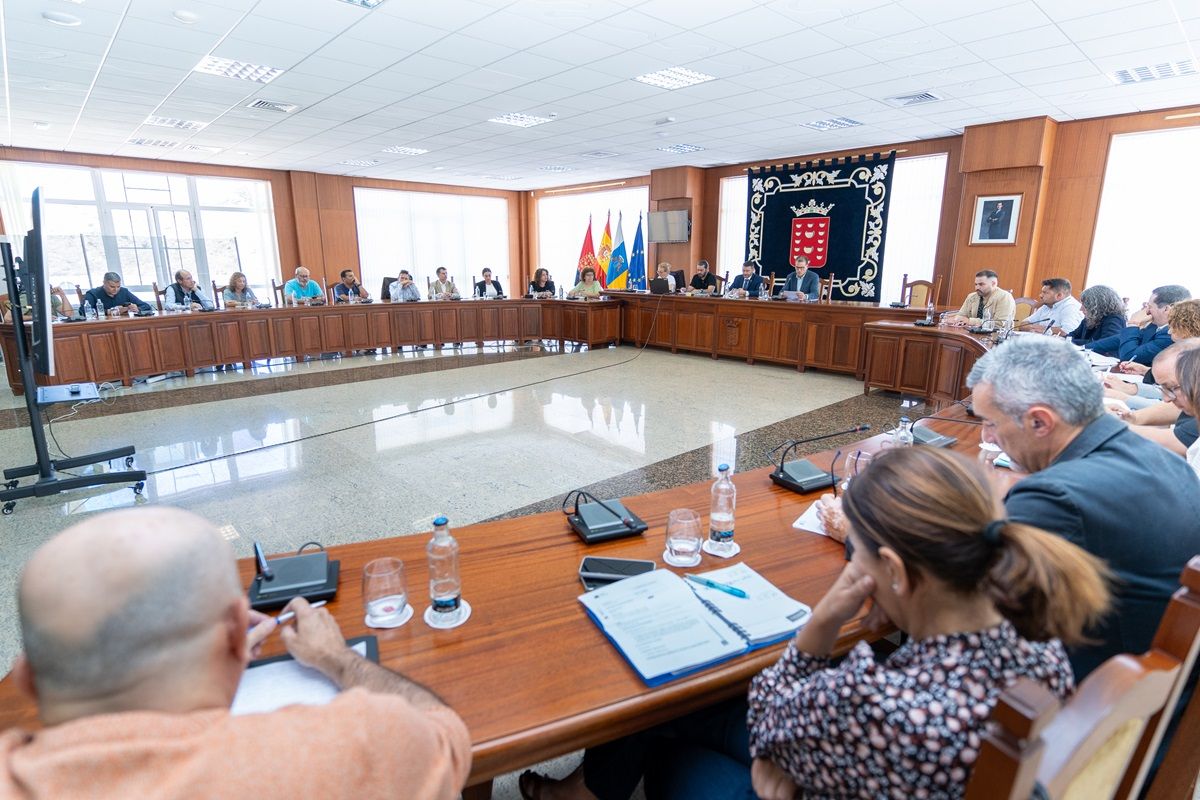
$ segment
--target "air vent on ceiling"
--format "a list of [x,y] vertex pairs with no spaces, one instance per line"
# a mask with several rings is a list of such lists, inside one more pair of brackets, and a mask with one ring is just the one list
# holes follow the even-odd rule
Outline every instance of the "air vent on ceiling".
[[291,113],[297,110],[299,105],[277,101],[273,101],[262,99],[257,99],[245,105],[247,108],[277,112],[282,113]]
[[222,151],[222,148],[214,146],[209,146],[194,144],[185,144],[179,149],[183,151],[194,152],[200,152],[212,154],[218,153]]
[[704,148],[699,146],[688,144],[675,144],[656,148],[660,151],[677,154],[682,154],[696,152],[703,150]]
[[167,127],[185,131],[199,131],[206,127],[207,123],[203,122],[158,116],[148,116],[144,122],[145,125]]
[[345,166],[362,167],[368,167],[375,166],[381,163],[381,161],[369,159],[348,159],[338,162],[338,163]]
[[914,93],[898,95],[884,98],[884,101],[895,107],[905,107],[939,101],[945,99],[941,96],[931,91],[923,91]]
[[1196,66],[1191,59],[1184,59],[1179,61],[1165,62],[1147,66],[1137,66],[1118,70],[1108,73],[1111,80],[1118,85],[1133,84],[1150,81],[1197,74]]
[[476,177],[487,180],[502,181],[509,181],[518,180],[521,176],[513,175],[480,175]]
[[574,168],[566,165],[545,165],[538,168],[542,171],[561,173],[566,172],[573,171]]
[[860,126],[864,123],[848,118],[842,117],[837,117],[823,120],[818,120],[800,124],[804,127],[819,131],[826,131]]
[[176,147],[179,143],[179,141],[154,138],[135,137],[127,139],[126,143],[138,146],[162,148],[171,148]]
[[618,153],[610,151],[597,150],[583,153],[581,155],[588,158],[606,158],[618,156],[620,154]]
[[382,148],[382,152],[393,154],[408,155],[422,155],[428,153],[428,149],[405,146],[390,146]]
[[524,128],[532,127],[553,121],[556,115],[544,117],[515,112],[498,115],[487,120],[489,122],[514,126]]

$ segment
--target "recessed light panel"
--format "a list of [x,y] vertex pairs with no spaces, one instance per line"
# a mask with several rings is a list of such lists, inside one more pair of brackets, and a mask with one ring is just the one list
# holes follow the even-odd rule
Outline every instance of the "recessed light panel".
[[538,168],[543,171],[559,173],[573,171],[573,167],[562,165],[548,165]]
[[341,0],[351,5],[352,5],[367,9],[372,9],[382,4],[383,0]]
[[150,116],[144,122],[145,125],[167,127],[187,131],[200,131],[208,124],[204,122],[186,120],[157,116]]
[[381,163],[381,161],[369,159],[349,159],[338,162],[341,165],[359,167],[369,167],[377,165]]
[[180,142],[172,140],[154,138],[134,137],[126,140],[126,143],[139,146],[162,148],[171,148],[176,147]]
[[420,155],[428,153],[428,149],[417,148],[402,146],[391,146],[383,148],[382,152],[394,154],[409,155]]
[[528,115],[520,113],[508,113],[486,120],[489,122],[527,128],[553,121],[552,117],[543,117]]
[[679,154],[689,153],[701,151],[705,148],[688,144],[675,144],[658,148],[657,149],[664,152]]
[[1184,59],[1179,61],[1158,63],[1153,65],[1137,66],[1118,70],[1108,73],[1110,80],[1119,85],[1131,84],[1197,74],[1194,62],[1190,59]]
[[43,19],[53,24],[65,27],[76,27],[82,25],[82,20],[78,17],[64,12],[52,11],[46,11],[41,14]]
[[222,148],[214,146],[209,146],[194,144],[186,144],[179,148],[183,151],[194,152],[200,152],[212,154],[218,153],[222,151]]
[[672,67],[667,69],[638,76],[634,80],[656,87],[672,90],[686,87],[714,80],[716,77],[681,67]]
[[588,158],[606,158],[618,156],[620,154],[618,153],[610,151],[597,150],[583,153],[581,155]]
[[207,56],[192,69],[196,72],[266,84],[283,73],[282,69],[212,56]]
[[812,121],[800,125],[804,127],[819,131],[826,131],[860,126],[864,123],[848,118],[842,117],[837,117],[828,119]]
[[511,175],[502,175],[498,176],[494,175],[480,175],[480,179],[499,181],[509,181],[518,180],[521,176]]

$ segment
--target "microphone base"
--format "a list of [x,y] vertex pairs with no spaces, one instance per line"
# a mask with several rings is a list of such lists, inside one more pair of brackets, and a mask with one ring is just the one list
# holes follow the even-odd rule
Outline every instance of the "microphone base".
[[806,494],[833,486],[833,479],[828,471],[822,470],[807,460],[800,460],[785,463],[770,474],[770,478],[775,484],[800,494]]
[[633,526],[627,526],[623,519],[618,518],[598,503],[583,503],[578,506],[578,513],[567,515],[567,522],[584,543],[590,544],[639,535],[648,529],[648,524],[616,500],[609,500],[605,503],[623,517],[631,519]]
[[958,441],[956,437],[940,434],[926,427],[912,428],[913,438],[915,444],[939,448],[949,447]]

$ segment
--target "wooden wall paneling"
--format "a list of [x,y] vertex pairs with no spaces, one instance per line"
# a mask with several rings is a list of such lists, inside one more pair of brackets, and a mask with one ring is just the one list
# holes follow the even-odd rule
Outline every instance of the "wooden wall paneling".
[[316,183],[321,239],[324,261],[323,277],[327,288],[340,279],[339,273],[343,269],[353,269],[361,276],[354,203],[354,179],[347,176],[340,176],[317,173]]
[[435,316],[435,308],[422,305],[415,308],[415,319],[417,327],[417,334],[418,340],[422,343],[433,343],[437,334],[437,328]]
[[757,359],[773,361],[779,360],[779,342],[781,321],[772,315],[760,312],[752,318],[751,359]]
[[377,303],[371,307],[367,314],[368,340],[370,348],[385,348],[390,347],[393,340],[391,325],[391,314],[385,306]]
[[481,305],[478,312],[479,329],[484,341],[493,341],[501,339],[501,330],[500,313],[503,302],[499,301],[494,302],[484,301]]
[[542,324],[543,312],[544,305],[528,306],[523,306],[519,308],[519,313],[521,318],[520,329],[523,335],[532,338],[540,338],[544,336]]
[[415,305],[408,303],[390,303],[389,314],[392,343],[405,342],[419,342],[419,327]]
[[963,136],[963,155],[960,170],[965,173],[1032,166],[1041,167],[1047,165],[1052,145],[1053,128],[1056,123],[1048,117],[1043,116],[966,127]]
[[297,328],[298,318],[289,313],[285,315],[281,315],[270,320],[271,330],[272,351],[282,357],[294,357],[300,355],[300,341]]
[[[965,348],[957,343],[938,342],[934,379],[931,383],[932,399],[941,404],[952,403],[967,396],[966,378],[968,373]],[[975,360],[971,358],[972,366]]]
[[[165,371],[182,371],[186,369],[187,363],[187,351],[182,330],[177,326],[154,325],[151,329],[153,334],[155,354],[159,367]],[[240,359],[240,347],[236,347],[234,352]]]
[[516,308],[505,305],[500,308],[498,315],[499,338],[509,340],[520,340],[535,334],[523,326],[523,316],[520,308]]
[[544,303],[538,306],[539,318],[538,322],[540,338],[563,340],[562,314],[555,303]]
[[295,225],[297,241],[297,255],[295,263],[282,262],[282,278],[287,279],[293,277],[296,266],[303,265],[307,267],[313,275],[323,275],[325,271],[324,252],[321,240],[321,215],[318,197],[316,172],[288,172],[295,217]]

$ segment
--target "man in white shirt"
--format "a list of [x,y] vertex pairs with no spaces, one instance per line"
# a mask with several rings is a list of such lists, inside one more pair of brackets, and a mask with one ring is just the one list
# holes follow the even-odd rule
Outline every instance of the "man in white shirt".
[[1072,286],[1069,280],[1062,278],[1052,278],[1042,281],[1039,297],[1042,304],[1017,326],[1019,330],[1031,330],[1041,332],[1048,330],[1052,334],[1062,336],[1068,335],[1078,327],[1084,316],[1081,302],[1072,295]]

